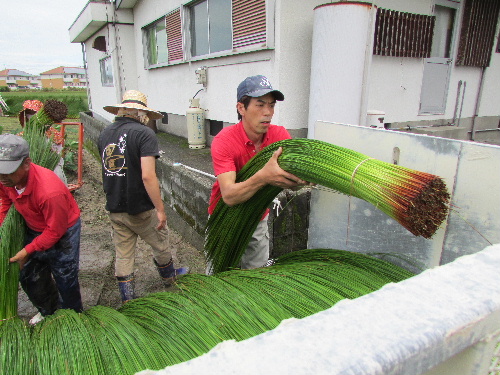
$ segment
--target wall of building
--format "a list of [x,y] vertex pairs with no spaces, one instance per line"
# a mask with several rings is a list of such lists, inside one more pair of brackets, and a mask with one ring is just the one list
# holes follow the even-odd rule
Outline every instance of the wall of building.
[[47,88],[62,89],[64,85],[64,82],[62,78],[54,78],[46,79],[42,78],[41,81],[42,88]]
[[[112,101],[119,102],[125,89],[139,89],[148,95],[149,106],[169,115],[161,130],[187,138],[185,115],[190,99],[196,95],[202,108],[206,109],[207,141],[211,142],[210,120],[222,121],[225,126],[237,122],[235,106],[237,84],[247,76],[261,74],[268,76],[275,87],[285,94],[285,101],[277,105],[273,122],[286,126],[295,137],[307,136],[307,125],[310,108],[309,98],[311,90],[310,83],[314,8],[324,2],[315,0],[311,2],[275,0],[269,2],[268,14],[274,14],[274,35],[267,49],[237,54],[230,53],[213,58],[201,58],[162,67],[145,68],[144,53],[143,28],[184,4],[181,0],[158,1],[146,0],[137,3],[133,10],[134,25],[110,24],[91,37],[86,43],[91,104],[91,108],[97,116],[110,120],[112,116],[101,109]],[[500,76],[500,54],[494,52],[490,67],[485,70],[481,96],[478,102],[481,78],[481,68],[454,66],[451,71],[445,114],[439,115],[419,115],[420,95],[424,71],[424,58],[400,58],[372,55],[364,83],[366,110],[380,110],[385,112],[384,122],[388,124],[409,124],[413,127],[444,125],[458,121],[462,127],[468,126],[470,139],[472,126],[481,131],[473,139],[497,143],[500,112],[496,99],[500,93],[497,83]],[[113,59],[115,88],[102,87],[100,80],[99,61],[105,54],[91,48],[92,41],[99,35],[106,36]],[[421,14],[432,14],[434,0],[412,1],[381,0],[376,3],[377,7]],[[195,70],[201,67],[207,67],[207,87],[196,83]],[[479,118],[473,117],[479,103]],[[459,82],[463,84],[458,93]],[[483,129],[494,129],[487,133]]]
[[[228,124],[238,122],[235,107],[237,86],[246,76],[261,74],[268,76],[275,88],[280,89],[285,95],[286,101],[278,104],[273,122],[284,125],[293,132],[303,132],[307,125],[309,86],[312,22],[314,3],[282,1],[271,2],[269,11],[276,14],[275,29],[275,37],[270,44],[275,49],[267,49],[239,54],[229,54],[220,57],[195,59],[188,62],[150,69],[144,68],[144,61],[142,28],[180,6],[182,2],[177,0],[161,1],[141,1],[134,9],[134,21],[133,32],[128,39],[122,26],[117,27],[120,43],[130,40],[135,49],[134,57],[136,70],[134,74],[131,66],[127,70],[126,78],[123,82],[127,89],[131,88],[130,79],[137,78],[137,88],[148,95],[148,106],[175,116],[184,116],[189,105],[189,99],[196,95],[200,100],[201,107],[205,109],[207,119],[222,121]],[[98,67],[93,66],[98,60],[98,52],[91,51],[91,41],[87,41],[86,47],[89,64],[89,83],[91,90],[93,110],[105,118],[110,117],[101,111],[104,97],[109,101],[109,89],[95,86],[100,83]],[[206,88],[196,82],[195,70],[201,67],[207,67],[208,82]],[[176,124],[169,127],[169,131],[176,135],[187,136],[186,124]],[[120,50],[128,51],[126,56],[122,51],[120,59],[127,63],[132,55],[130,45]],[[94,36],[107,35],[107,30],[102,30]]]
[[[131,89],[137,89],[137,79],[135,59],[134,29],[132,25],[119,25],[115,26],[108,24],[85,43],[86,58],[88,62],[87,77],[90,93],[91,109],[97,116],[110,121],[114,118],[114,115],[103,110],[103,106],[116,104],[121,102],[124,91]],[[111,55],[113,70],[113,78],[114,82],[112,86],[104,86],[101,79],[100,60]],[[106,51],[101,51],[91,48],[95,38],[102,36],[106,39]],[[120,38],[118,40],[116,32],[117,27],[119,30]]]
[[[418,58],[401,58],[385,56],[373,56],[368,85],[368,109],[385,111],[385,123],[404,123],[413,126],[427,126],[433,123],[439,125],[461,121],[460,126],[468,126],[469,139],[475,113],[481,118],[475,121],[477,129],[497,128],[500,120],[500,108],[498,104],[498,98],[500,94],[500,87],[496,83],[500,78],[500,53],[492,53],[490,67],[485,69],[482,90],[480,86],[482,69],[478,67],[458,66],[453,65],[451,71],[445,113],[438,115],[419,115],[420,96],[424,70],[424,59]],[[422,14],[432,14],[432,1],[406,2],[387,0],[382,0],[376,3],[379,7]],[[498,144],[499,136],[496,130],[485,133],[477,134],[476,140],[482,140]],[[457,55],[459,28],[457,30],[453,56]],[[461,13],[457,17],[457,22],[460,23]],[[476,113],[477,103],[480,104]],[[495,46],[498,41],[495,37]]]

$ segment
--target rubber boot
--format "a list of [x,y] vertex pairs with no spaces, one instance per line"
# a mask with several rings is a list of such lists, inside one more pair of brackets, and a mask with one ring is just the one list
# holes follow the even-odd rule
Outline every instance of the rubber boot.
[[176,281],[179,277],[189,273],[189,267],[183,267],[175,269],[174,267],[173,258],[167,264],[163,265],[159,265],[155,259],[153,259],[156,267],[158,271],[164,282],[165,286],[169,286]]
[[125,303],[131,300],[136,298],[135,296],[134,289],[135,283],[134,274],[131,274],[126,276],[116,277],[116,278],[118,282],[119,289],[123,303]]

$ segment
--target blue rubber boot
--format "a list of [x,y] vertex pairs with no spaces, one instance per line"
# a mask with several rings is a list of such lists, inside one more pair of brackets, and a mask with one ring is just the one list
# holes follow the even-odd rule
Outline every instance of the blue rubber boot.
[[131,274],[126,276],[116,277],[118,282],[119,289],[123,303],[125,303],[131,300],[136,298],[134,290],[135,284],[134,274],[133,273]]
[[173,259],[170,260],[167,264],[163,265],[159,265],[155,259],[153,259],[156,267],[165,284],[167,287],[171,285],[180,277],[189,273],[189,267],[174,268]]

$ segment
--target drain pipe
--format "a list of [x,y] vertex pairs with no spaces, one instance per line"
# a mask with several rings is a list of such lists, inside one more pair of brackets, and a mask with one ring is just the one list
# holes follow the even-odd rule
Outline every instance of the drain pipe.
[[456,101],[455,105],[454,112],[453,120],[451,125],[454,126],[456,122],[456,121],[458,106],[460,98],[462,82],[462,80],[459,80],[457,90]]
[[464,81],[463,86],[463,88],[461,102],[459,114],[457,125],[457,127],[460,126],[460,122],[462,114],[463,105],[464,101],[464,97],[466,89],[466,81]]
[[173,165],[175,167],[179,167],[181,166],[188,170],[192,171],[197,173],[208,177],[214,179],[216,179],[216,176],[213,175],[200,170],[186,165],[178,162],[174,162]]
[[478,112],[482,93],[484,79],[485,67],[481,67],[481,72],[479,86],[476,99],[474,111],[472,119],[470,140],[474,141],[475,139],[475,132],[476,132],[475,128],[476,124],[475,123],[478,116]]

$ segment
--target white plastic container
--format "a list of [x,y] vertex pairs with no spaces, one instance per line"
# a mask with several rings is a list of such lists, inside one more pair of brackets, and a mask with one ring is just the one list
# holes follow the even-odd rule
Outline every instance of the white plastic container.
[[205,125],[205,113],[204,109],[200,108],[199,99],[194,99],[190,99],[190,106],[186,112],[187,124],[188,140],[189,148],[194,149],[200,149],[205,148],[206,144]]

